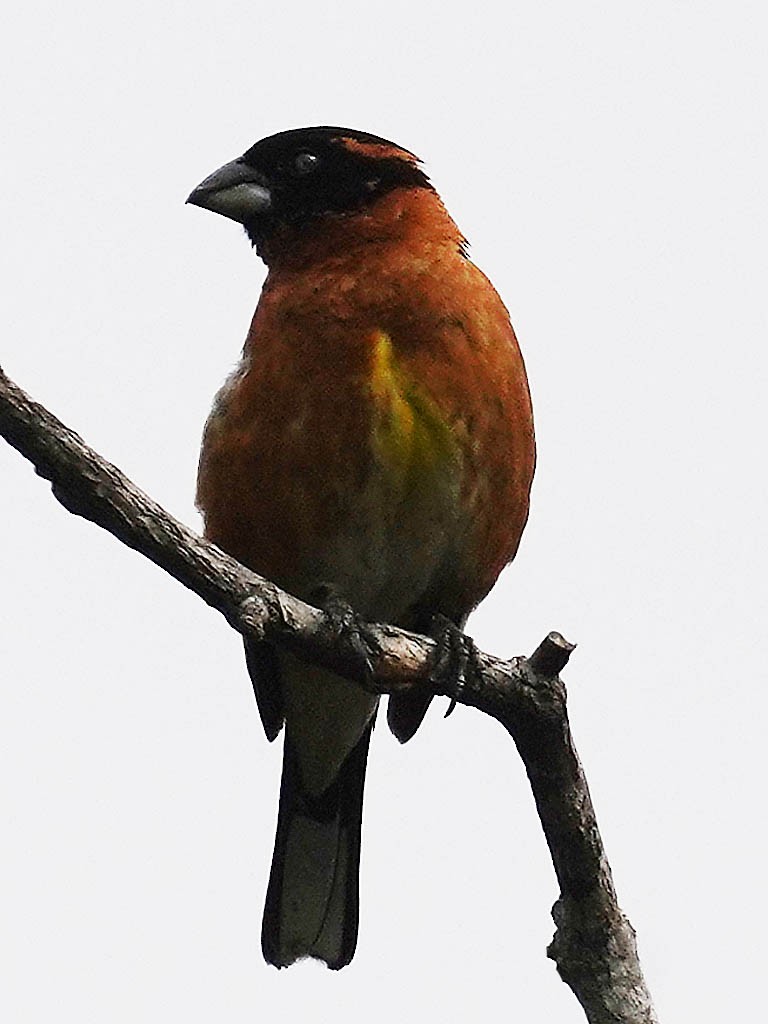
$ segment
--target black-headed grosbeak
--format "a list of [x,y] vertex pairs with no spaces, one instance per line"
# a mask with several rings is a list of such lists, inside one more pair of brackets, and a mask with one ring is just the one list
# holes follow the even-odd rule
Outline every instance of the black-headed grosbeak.
[[[262,140],[202,181],[188,201],[240,222],[269,270],[238,365],[217,395],[205,432],[200,460],[197,498],[208,538],[252,569],[309,602],[333,590],[364,619],[384,621],[425,633],[439,614],[461,627],[516,552],[527,517],[535,454],[531,407],[525,369],[507,311],[487,277],[468,259],[465,241],[413,153],[376,136],[344,128],[316,127],[283,132]],[[270,649],[251,644],[246,655],[268,739],[286,727],[278,825],[262,930],[264,958],[279,967],[312,955],[336,970],[351,961],[357,940],[360,837],[366,757],[378,699],[355,684]],[[389,697],[389,727],[402,742],[414,735],[431,697],[418,692]]]

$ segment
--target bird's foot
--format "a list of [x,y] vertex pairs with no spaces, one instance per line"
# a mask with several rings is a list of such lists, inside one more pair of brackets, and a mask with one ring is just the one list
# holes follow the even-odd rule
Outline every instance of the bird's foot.
[[312,592],[310,601],[324,612],[329,619],[345,654],[351,661],[356,673],[363,685],[372,683],[374,673],[369,653],[370,645],[367,640],[368,632],[364,621],[341,595],[333,584],[320,584]]
[[429,678],[431,682],[447,689],[450,695],[450,702],[444,717],[448,717],[453,711],[465,688],[466,683],[481,674],[478,649],[473,639],[466,634],[452,621],[441,614],[436,614],[433,619],[428,633],[436,640],[436,648],[430,664]]

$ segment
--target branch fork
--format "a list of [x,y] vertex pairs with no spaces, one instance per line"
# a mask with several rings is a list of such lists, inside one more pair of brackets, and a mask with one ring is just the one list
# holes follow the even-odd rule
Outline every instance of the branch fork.
[[[447,693],[448,685],[429,678],[436,641],[384,624],[368,624],[365,631],[371,647],[372,675],[365,685],[383,695],[430,684],[434,692],[485,712],[499,721],[514,739],[528,776],[561,891],[552,913],[557,929],[547,953],[580,1002],[590,1024],[658,1024],[638,959],[634,931],[619,906],[584,773],[574,746],[567,715],[565,687],[559,677],[575,646],[552,631],[530,656],[505,661],[477,651],[477,666],[458,693]],[[90,520],[148,558],[221,613],[242,636],[285,646],[298,656],[361,683],[359,661],[345,651],[329,617],[257,575],[177,521],[43,407],[33,401],[0,371],[0,434],[33,464],[37,473],[51,482],[54,495],[68,511]]]

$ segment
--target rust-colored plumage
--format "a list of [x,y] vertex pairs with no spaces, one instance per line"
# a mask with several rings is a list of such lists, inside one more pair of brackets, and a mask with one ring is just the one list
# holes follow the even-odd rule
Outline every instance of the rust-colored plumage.
[[[220,391],[208,422],[201,455],[197,495],[208,537],[250,567],[307,600],[329,584],[363,617],[425,631],[438,612],[460,626],[516,552],[526,520],[534,460],[532,416],[525,371],[507,311],[487,278],[466,258],[464,240],[411,153],[378,138],[349,130],[324,128],[282,133],[263,141],[195,189],[191,201],[242,222],[270,269],[237,369]],[[264,955],[279,967],[310,954],[338,968],[352,959],[357,933],[357,873],[365,757],[377,700],[349,683],[264,650],[249,650],[249,666],[269,738],[287,722],[280,817],[263,930]],[[389,723],[400,740],[413,735],[429,701],[418,695],[390,699]]]

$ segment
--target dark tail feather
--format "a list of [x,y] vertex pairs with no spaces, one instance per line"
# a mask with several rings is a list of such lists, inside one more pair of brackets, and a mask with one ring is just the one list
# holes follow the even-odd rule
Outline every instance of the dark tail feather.
[[359,894],[358,884],[364,780],[372,720],[345,762],[332,786],[317,798],[305,793],[289,738],[286,734],[276,839],[262,926],[262,948],[266,961],[278,967],[288,966],[299,958],[309,956],[325,961],[329,968],[336,970],[351,962],[357,942]]

